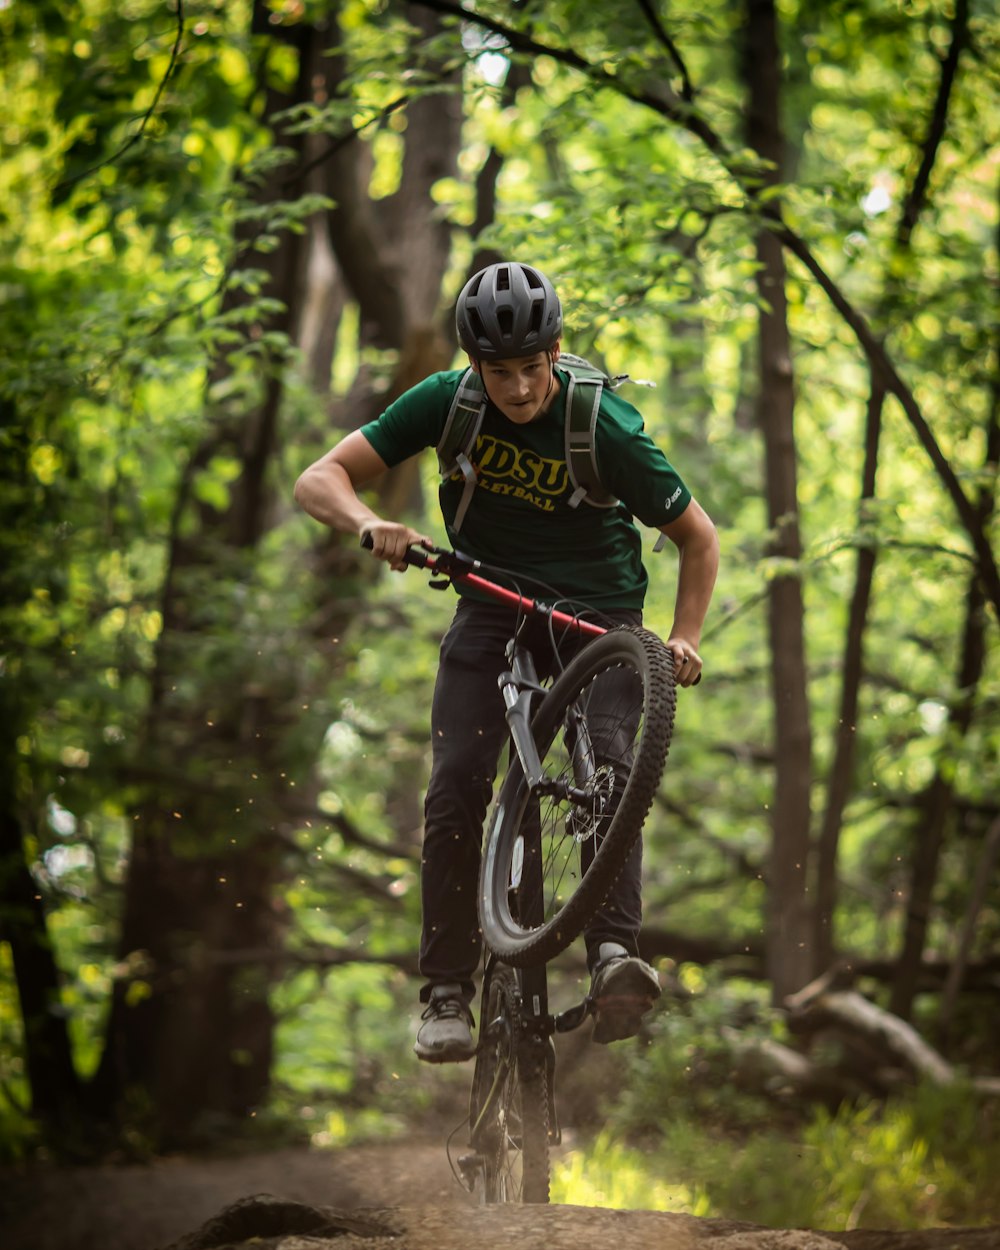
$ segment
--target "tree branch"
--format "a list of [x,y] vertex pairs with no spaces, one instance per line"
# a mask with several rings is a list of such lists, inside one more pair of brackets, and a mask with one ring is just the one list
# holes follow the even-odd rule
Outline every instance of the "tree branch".
[[759,935],[728,938],[681,933],[677,931],[647,925],[643,927],[639,939],[640,954],[647,960],[669,958],[678,963],[690,962],[705,965],[737,959],[750,962],[755,970],[741,969],[741,975],[763,977],[763,941]]
[[283,809],[290,815],[299,819],[326,823],[332,825],[347,843],[386,858],[417,860],[419,856],[418,848],[395,841],[382,842],[363,833],[349,817],[342,813],[332,814],[320,808],[290,804],[286,800],[282,804]]
[[919,440],[935,468],[974,546],[985,591],[1000,619],[1000,574],[990,545],[975,509],[963,490],[953,469],[941,450],[911,390],[902,379],[865,319],[853,306],[812,253],[806,243],[780,219],[771,218],[768,227],[789,251],[796,256],[816,281],[853,332],[881,383],[899,401]]
[[413,953],[388,952],[376,954],[353,947],[334,947],[312,942],[297,949],[278,949],[270,946],[250,948],[216,950],[207,955],[207,960],[218,966],[275,966],[285,970],[311,968],[325,970],[357,964],[376,966],[381,965],[396,968],[410,975],[418,975],[417,960]]
[[752,861],[743,850],[712,833],[703,822],[699,820],[689,808],[665,797],[662,793],[657,793],[654,800],[656,805],[671,815],[680,819],[690,831],[695,832],[700,842],[706,843],[713,847],[722,857],[730,860],[741,875],[753,880],[757,880],[762,871],[761,866]]
[[[917,1078],[925,1079],[936,1085],[948,1087],[964,1079],[942,1055],[927,1043],[911,1025],[852,990],[830,990],[821,978],[785,1000],[794,1024],[802,1031],[834,1029],[849,1042],[855,1035],[886,1055],[887,1060],[904,1066]],[[979,1093],[993,1097],[1000,1096],[1000,1079],[993,1077],[971,1077],[970,1084]]]
[[897,232],[897,244],[907,246],[925,200],[930,177],[945,130],[951,92],[956,77],[960,56],[968,38],[969,0],[957,0],[952,26],[951,43],[942,64],[941,76],[918,171],[904,203]]
[[[905,384],[866,321],[816,259],[807,243],[786,224],[774,204],[763,208],[762,223],[806,268],[853,332],[884,388],[898,399],[955,506],[957,513],[975,548],[984,589],[1000,619],[1000,572],[979,518],[934,437],[910,388]],[[545,44],[508,25],[469,10],[451,0],[413,0],[418,5],[472,23],[504,38],[513,50],[537,56],[547,56],[582,73],[587,78],[636,103],[652,109],[697,137],[733,178],[753,206],[759,204],[758,171],[746,167],[745,158],[732,156],[720,134],[686,101],[672,93],[659,93],[632,88],[624,81],[569,49]]]
[[683,85],[681,95],[682,99],[688,103],[692,103],[694,96],[694,89],[685,64],[677,47],[660,20],[650,0],[638,0],[639,6],[657,38],[664,47],[673,61],[681,77]]
[[506,24],[466,9],[452,0],[412,0],[415,4],[478,26],[502,37],[514,51],[534,56],[545,56],[579,71],[592,80],[598,82],[626,98],[647,106],[677,122],[694,134],[718,157],[727,168],[728,147],[719,134],[695,111],[690,103],[671,91],[663,92],[646,91],[629,87],[624,81],[569,49],[546,44]]
[[179,58],[185,23],[183,4],[183,0],[176,0],[177,24],[176,33],[167,68],[157,88],[152,101],[142,118],[136,133],[130,138],[112,155],[75,175],[62,180],[54,187],[53,194],[56,194],[119,160],[127,151],[141,140],[150,121],[156,110],[166,85],[175,70]]

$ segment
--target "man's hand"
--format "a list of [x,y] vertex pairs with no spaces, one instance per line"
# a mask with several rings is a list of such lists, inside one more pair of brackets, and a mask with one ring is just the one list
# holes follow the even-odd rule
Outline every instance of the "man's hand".
[[688,642],[682,638],[673,636],[666,641],[666,647],[671,651],[674,661],[675,680],[678,685],[685,687],[693,686],[700,680],[703,666],[701,658],[696,649]]
[[375,558],[387,562],[394,571],[404,571],[406,567],[404,557],[408,547],[415,545],[432,546],[432,539],[403,524],[385,521],[377,517],[364,521],[359,529],[359,537],[363,540],[367,534],[371,540],[370,552]]

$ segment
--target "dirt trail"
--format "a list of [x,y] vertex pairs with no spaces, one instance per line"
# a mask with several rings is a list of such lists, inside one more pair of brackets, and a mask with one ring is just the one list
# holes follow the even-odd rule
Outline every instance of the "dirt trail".
[[699,1250],[708,1242],[713,1250],[899,1250],[1000,1250],[1000,1229],[830,1233],[774,1229],[660,1212],[630,1212],[566,1206],[477,1209],[452,1177],[440,1140],[354,1148],[333,1153],[294,1149],[228,1159],[161,1159],[148,1166],[4,1169],[0,1174],[0,1244],[4,1250],[251,1250],[464,1250],[518,1243],[522,1250],[585,1250],[604,1245],[616,1250]]
[[308,1205],[341,1208],[435,1205],[444,1208],[463,1204],[464,1194],[451,1175],[440,1140],[430,1143],[364,1146],[342,1151],[320,1151],[296,1148],[255,1155],[216,1159],[162,1158],[148,1165],[7,1169],[0,1170],[0,1245],[5,1250],[157,1250],[197,1228],[230,1204],[254,1194],[270,1194]]

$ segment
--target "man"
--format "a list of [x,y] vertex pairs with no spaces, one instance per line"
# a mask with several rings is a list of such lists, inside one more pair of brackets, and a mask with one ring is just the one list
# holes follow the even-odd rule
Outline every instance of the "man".
[[[565,402],[568,376],[560,370],[561,304],[547,277],[531,266],[506,261],[483,269],[464,286],[455,311],[459,339],[489,399],[465,475],[458,470],[441,481],[440,505],[451,543],[486,565],[509,571],[511,582],[544,600],[553,594],[597,610],[606,623],[639,624],[647,582],[634,515],[670,538],[680,555],[674,617],[666,644],[673,654],[679,685],[691,686],[703,669],[698,647],[718,568],[718,539],[714,525],[646,434],[638,411],[607,389],[602,394],[594,446],[601,486],[620,502],[598,506],[579,499],[566,464]],[[414,1049],[425,1062],[458,1061],[474,1054],[470,1002],[481,948],[475,902],[482,830],[506,730],[496,677],[506,666],[503,646],[513,631],[514,611],[463,592],[442,648],[432,710],[433,765],[426,798],[421,880],[423,923],[420,957],[425,1011]],[[378,419],[351,434],[302,474],[295,488],[295,499],[316,519],[342,532],[370,538],[372,555],[401,571],[406,548],[431,539],[403,523],[381,518],[357,494],[387,469],[428,447],[438,447],[464,370],[434,374],[397,399]],[[633,1035],[660,989],[656,973],[636,955],[641,913],[639,844],[607,900],[585,933],[596,1018],[594,1040],[608,1042]],[[544,671],[554,660],[539,636],[535,663]]]

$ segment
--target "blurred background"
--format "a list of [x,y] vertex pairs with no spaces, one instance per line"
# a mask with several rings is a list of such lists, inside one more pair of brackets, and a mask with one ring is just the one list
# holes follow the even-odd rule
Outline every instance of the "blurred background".
[[[538,264],[555,282],[567,311],[563,347],[655,385],[622,389],[721,531],[724,564],[702,647],[706,680],[681,696],[669,766],[646,829],[645,950],[668,988],[643,1037],[605,1051],[581,1033],[562,1040],[557,1079],[565,1132],[552,1194],[560,1201],[674,1210],[812,1228],[975,1223],[999,1220],[1000,752],[996,490],[1000,419],[997,313],[1000,12],[970,0],[815,0],[435,2],[0,0],[0,1150],[7,1166],[155,1159],[164,1155],[444,1138],[463,1118],[469,1071],[419,1072],[410,1050],[417,1005],[418,879],[429,701],[438,643],[454,604],[413,574],[381,576],[355,547],[302,516],[290,496],[300,470],[430,372],[459,366],[451,307],[468,274],[502,256]],[[443,538],[431,452],[378,483],[376,507]],[[649,537],[648,625],[669,628],[676,566]],[[560,961],[556,1000],[568,1004],[584,984],[582,950]]]

